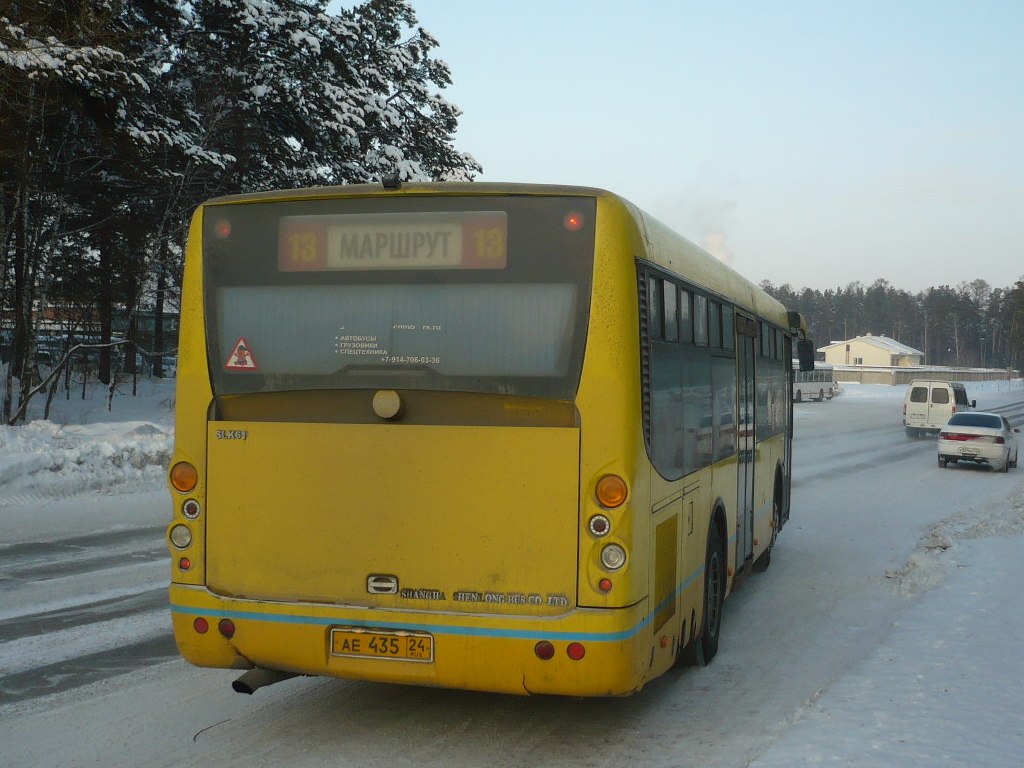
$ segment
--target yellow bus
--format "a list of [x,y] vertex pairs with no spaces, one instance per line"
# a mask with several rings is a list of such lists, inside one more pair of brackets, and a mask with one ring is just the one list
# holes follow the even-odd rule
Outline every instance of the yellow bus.
[[750,571],[767,567],[776,535],[789,516],[792,354],[811,355],[804,321],[735,272],[613,193],[580,187],[466,183],[336,187],[226,197],[207,202],[194,214],[187,247],[179,344],[175,447],[168,478],[174,517],[167,532],[172,561],[170,604],[178,649],[198,666],[247,670],[233,685],[244,693],[290,675],[316,675],[521,694],[626,695],[680,662],[708,663],[718,647],[723,601]]

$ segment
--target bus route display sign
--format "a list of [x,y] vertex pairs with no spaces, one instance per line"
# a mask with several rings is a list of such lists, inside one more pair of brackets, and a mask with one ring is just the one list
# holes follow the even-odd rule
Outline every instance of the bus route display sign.
[[499,211],[479,212],[409,213],[286,216],[280,220],[278,242],[278,268],[281,272],[359,270],[503,269],[507,263],[507,214]]

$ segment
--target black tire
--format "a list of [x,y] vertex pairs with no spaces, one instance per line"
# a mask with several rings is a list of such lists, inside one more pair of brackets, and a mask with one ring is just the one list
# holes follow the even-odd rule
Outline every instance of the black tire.
[[684,663],[700,666],[704,666],[710,663],[718,651],[722,614],[726,584],[726,567],[725,554],[717,528],[712,520],[709,532],[706,554],[704,589],[704,606],[700,632],[691,647],[687,648],[684,653]]
[[941,468],[946,468],[947,464],[947,460],[939,456],[938,461],[938,466]]
[[818,402],[823,402],[825,398],[825,394],[823,389],[819,391]]
[[1006,473],[1008,472],[1010,463],[1009,456],[1007,453],[1007,457],[1002,466],[1001,471],[1001,472]]
[[918,432],[916,428],[910,427],[906,427],[906,435],[909,437],[914,438],[918,437]]
[[801,402],[802,400],[802,395],[801,391],[797,390],[795,397],[795,402]]
[[754,562],[752,566],[753,571],[758,572],[763,572],[767,570],[771,563],[771,555],[777,538],[781,513],[782,500],[781,498],[782,488],[781,484],[777,478],[773,497],[771,531],[769,543],[767,548]]

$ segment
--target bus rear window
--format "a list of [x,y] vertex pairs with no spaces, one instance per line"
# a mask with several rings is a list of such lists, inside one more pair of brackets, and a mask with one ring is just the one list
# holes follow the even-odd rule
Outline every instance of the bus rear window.
[[208,206],[204,214],[204,281],[212,379],[217,395],[314,389],[419,389],[502,393],[573,399],[581,371],[593,265],[595,200],[588,198],[431,196],[360,198]]

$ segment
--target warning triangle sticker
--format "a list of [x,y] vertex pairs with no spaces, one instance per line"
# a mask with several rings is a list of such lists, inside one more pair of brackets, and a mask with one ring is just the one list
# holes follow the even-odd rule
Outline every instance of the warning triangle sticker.
[[247,341],[241,336],[236,343],[230,356],[224,365],[225,369],[230,370],[257,370],[257,365]]

